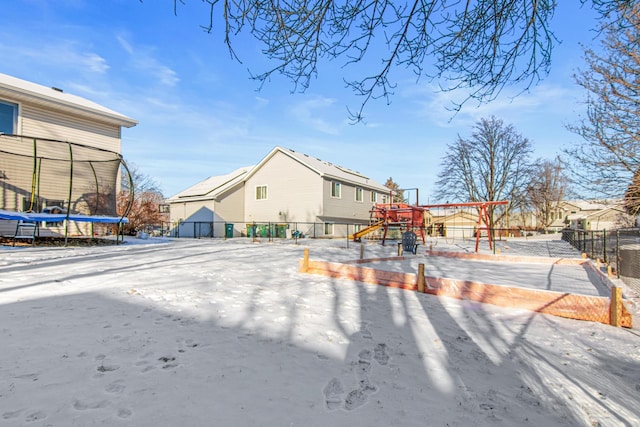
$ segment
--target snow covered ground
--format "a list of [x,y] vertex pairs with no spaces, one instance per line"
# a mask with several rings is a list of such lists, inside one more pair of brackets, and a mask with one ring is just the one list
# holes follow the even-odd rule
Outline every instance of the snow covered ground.
[[[135,239],[117,247],[0,248],[0,426],[500,426],[640,426],[640,331],[572,320],[297,272],[304,248],[309,248],[312,259],[343,261],[359,258],[360,245],[343,241],[299,240],[252,243],[249,239],[197,240]],[[530,286],[581,288],[596,295],[601,292],[580,269],[566,270],[543,264],[510,265],[501,271],[489,264],[448,260],[427,267],[427,274]],[[395,256],[396,246],[365,245],[365,257]],[[388,268],[412,269],[420,255]],[[558,243],[540,242],[548,251],[563,250]],[[508,250],[516,254],[520,243],[513,241]],[[436,250],[448,246],[441,241]]]

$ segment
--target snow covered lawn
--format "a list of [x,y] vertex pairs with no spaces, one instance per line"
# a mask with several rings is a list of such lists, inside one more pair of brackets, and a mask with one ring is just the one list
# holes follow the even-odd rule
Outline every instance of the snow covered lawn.
[[[378,286],[299,273],[297,269],[304,248],[310,248],[312,258],[334,261],[358,259],[359,245],[342,241],[301,240],[254,243],[247,239],[171,241],[152,239],[112,247],[42,248],[0,248],[0,426],[421,426],[632,426],[640,424],[640,331],[582,322]],[[588,284],[588,280],[573,272],[530,264],[503,280],[543,279],[551,286]],[[438,263],[438,272],[445,276],[489,274],[470,263]],[[366,245],[367,257],[395,255],[395,246]]]

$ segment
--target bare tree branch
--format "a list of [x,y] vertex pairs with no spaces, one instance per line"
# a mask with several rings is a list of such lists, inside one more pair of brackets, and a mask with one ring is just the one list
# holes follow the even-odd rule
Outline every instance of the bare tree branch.
[[632,183],[632,179],[640,167],[640,68],[640,5],[636,3],[621,11],[620,16],[602,25],[602,30],[605,35],[602,44],[602,54],[597,54],[593,49],[585,49],[587,69],[576,74],[576,82],[586,90],[586,115],[577,124],[569,125],[568,129],[580,136],[583,140],[565,150],[566,160],[571,169],[574,182],[581,186],[589,196],[606,198],[621,197]]
[[[515,84],[526,90],[548,74],[555,37],[549,27],[556,5],[555,0],[533,0],[513,1],[479,0],[475,1],[417,0],[402,2],[390,0],[320,0],[312,2],[306,0],[260,1],[236,0],[201,0],[209,6],[208,23],[202,27],[208,32],[215,32],[218,15],[222,19],[220,27],[232,57],[241,60],[232,47],[232,38],[244,30],[249,32],[262,44],[262,52],[275,66],[251,75],[262,85],[277,73],[293,81],[293,91],[305,91],[318,72],[318,61],[343,58],[345,67],[361,63],[368,72],[354,79],[344,79],[346,85],[364,100],[351,117],[356,121],[361,121],[365,105],[372,99],[383,98],[389,103],[395,87],[392,77],[394,68],[401,67],[413,71],[417,77],[444,81],[443,90],[464,89],[470,91],[467,99],[451,108],[458,111],[469,99],[484,102],[494,99],[505,86]],[[618,0],[583,0],[604,16],[609,17],[632,7],[634,2]],[[185,4],[187,0],[174,0],[174,10]]]

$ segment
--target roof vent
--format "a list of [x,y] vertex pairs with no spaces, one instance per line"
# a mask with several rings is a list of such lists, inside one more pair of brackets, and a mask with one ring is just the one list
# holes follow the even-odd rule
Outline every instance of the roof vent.
[[63,90],[59,88],[55,87],[51,87],[51,89],[58,92],[63,93]]

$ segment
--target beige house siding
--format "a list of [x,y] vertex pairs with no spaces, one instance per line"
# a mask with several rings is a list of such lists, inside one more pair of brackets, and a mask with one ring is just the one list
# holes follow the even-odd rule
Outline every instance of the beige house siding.
[[225,221],[234,223],[243,221],[244,204],[245,202],[244,185],[239,185],[232,190],[218,197],[219,201],[216,205],[217,209],[217,213],[220,218]]
[[181,237],[192,237],[200,235],[205,232],[209,232],[212,237],[224,237],[226,223],[234,224],[234,236],[238,236],[245,232],[245,227],[242,214],[244,207],[244,186],[240,184],[222,194],[218,195],[214,198],[193,198],[189,200],[170,200],[170,219],[175,234]]
[[21,120],[19,124],[19,134],[29,136],[40,137],[72,142],[117,152],[121,152],[121,126],[93,121],[77,116],[71,116],[62,112],[53,111],[34,105],[22,104],[19,109]]
[[[323,190],[324,210],[322,214],[322,219],[329,220],[333,218],[338,218],[343,221],[349,221],[367,223],[370,217],[370,211],[374,205],[371,202],[371,190],[358,185],[336,179],[327,178],[323,180]],[[334,182],[339,182],[341,187],[341,193],[340,198],[332,197],[332,186]],[[362,201],[356,201],[356,189],[360,187],[363,191],[363,196]],[[377,196],[381,199],[383,197]]]
[[185,200],[180,202],[175,202],[171,204],[170,215],[170,221],[173,223],[183,221],[214,221],[213,213],[216,209],[216,203],[212,200],[193,200],[189,201]]
[[[317,173],[305,165],[281,152],[277,151],[264,165],[256,170],[245,182],[245,219],[246,223],[257,222],[315,222],[322,213],[322,179]],[[256,190],[257,186],[267,186],[267,198],[263,200],[256,200]]]

